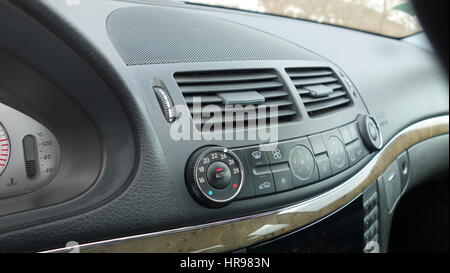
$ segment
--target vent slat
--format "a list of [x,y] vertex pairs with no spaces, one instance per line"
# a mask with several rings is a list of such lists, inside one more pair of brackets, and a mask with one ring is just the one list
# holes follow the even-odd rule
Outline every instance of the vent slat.
[[[201,97],[201,100],[202,104],[205,103],[214,103],[221,104],[222,102],[222,98],[213,95],[211,96],[205,96],[198,94],[194,95],[190,95],[185,97],[185,100],[187,104],[193,104],[193,98],[196,97]],[[289,95],[286,91],[260,91],[259,93],[265,97],[265,99],[273,99],[283,97],[285,97]]]
[[341,89],[343,86],[341,84],[335,83],[333,84],[327,84],[325,85],[333,89]]
[[272,101],[267,101],[263,104],[261,105],[269,107],[272,106],[276,106],[280,107],[292,105],[292,102],[289,100],[270,100]]
[[306,104],[318,102],[322,101],[331,100],[341,97],[346,96],[346,93],[343,91],[334,91],[333,93],[328,96],[324,97],[318,97],[318,98],[306,96],[302,97],[302,100],[304,104]]
[[311,85],[322,84],[330,83],[338,81],[338,79],[334,77],[319,77],[315,78],[312,78],[296,80],[293,80],[294,85],[297,86]]
[[272,89],[279,88],[283,86],[280,82],[276,81],[262,81],[264,82],[242,83],[218,84],[205,85],[183,86],[179,87],[184,94],[197,93],[216,93],[220,92],[243,91],[264,89]]
[[310,91],[300,88],[301,89],[297,89],[297,90],[300,96],[301,94],[301,96],[304,95],[310,94]]
[[294,78],[312,77],[321,76],[326,76],[334,74],[330,71],[324,70],[319,70],[317,71],[310,71],[300,72],[302,71],[296,72],[292,72],[288,73],[289,77],[293,79]]
[[[341,89],[343,86],[339,84],[324,84],[327,86],[333,89],[333,90],[337,89]],[[298,88],[297,90],[300,95],[307,95],[311,92],[302,88]]]
[[186,103],[189,104],[193,104],[194,97],[200,97],[201,99],[201,103],[204,104],[221,104],[223,100],[220,97],[216,96],[206,96],[198,95],[199,94],[192,96],[186,96],[185,99]]
[[[308,67],[310,68],[291,68],[286,70],[296,88],[309,116],[311,117],[315,117],[340,110],[351,105],[352,101],[347,90],[338,77],[330,67],[320,67],[314,68]],[[308,89],[308,87],[313,85],[322,85],[331,89],[326,92],[333,91],[325,96],[313,96]],[[326,91],[326,87],[318,87]]]
[[[256,105],[256,112],[261,114],[257,117],[252,117],[253,113],[249,113],[245,107],[251,103],[243,105],[243,109],[236,111],[231,110],[232,113],[240,114],[244,113],[244,126],[248,128],[249,124],[248,121],[256,121],[273,117],[278,117],[279,123],[288,122],[293,120],[299,115],[291,99],[289,93],[278,74],[274,69],[256,69],[254,70],[207,71],[175,73],[174,77],[184,97],[192,116],[197,119],[195,123],[198,129],[207,124],[213,124],[217,123],[228,124],[233,122],[234,129],[236,125],[236,114],[229,116],[229,113],[225,113],[226,108],[222,96],[218,93],[227,92],[236,92],[235,94],[227,94],[240,101],[240,96],[244,96],[242,101],[245,101],[245,94],[238,94],[237,92],[247,92],[249,97],[253,95],[254,97],[259,98],[257,92],[266,99],[263,104]],[[194,97],[200,97],[202,105],[198,110],[193,108]],[[215,115],[216,120],[208,118],[197,118],[199,114],[204,114]],[[213,105],[217,106],[211,114],[211,108],[208,108],[206,112],[204,106]],[[267,107],[263,116],[259,109],[263,106]],[[270,110],[270,106],[278,106],[278,112]]]
[[[281,110],[276,114],[267,113],[264,115],[246,115],[245,117],[245,121],[251,121],[267,119],[278,117],[279,118],[283,117],[296,116],[297,112],[293,110],[285,109],[287,110]],[[204,125],[208,125],[226,123],[236,122],[235,115],[229,117],[224,116],[220,116],[220,118],[214,118],[212,117],[193,119],[194,124],[197,126]]]
[[249,81],[262,80],[266,80],[275,79],[279,77],[275,74],[267,73],[248,73],[244,74],[235,74],[213,75],[215,76],[208,75],[186,76],[180,76],[176,77],[176,81],[181,85],[186,84],[201,83],[203,84],[208,83],[231,82]]
[[[267,112],[268,111],[269,111],[271,107],[275,106],[280,107],[292,106],[292,102],[288,100],[272,100],[274,101],[269,101],[263,104],[262,104],[255,106],[256,109],[265,107]],[[234,112],[244,112],[249,110],[244,108],[246,107],[245,106],[239,109],[226,108],[224,105],[215,105],[217,109],[216,111],[209,111],[212,109],[207,109],[208,111],[207,110],[208,113],[212,112],[216,113],[221,112],[225,113],[225,111]],[[194,109],[193,106],[188,107],[192,114],[197,114],[202,113],[205,111],[204,107],[200,107],[199,109]]]
[[270,99],[282,97],[288,96],[288,93],[284,91],[260,91],[259,93],[265,97],[265,99]]
[[309,112],[314,112],[332,108],[352,102],[351,101],[351,100],[347,98],[338,98],[338,99],[331,101],[321,101],[314,104],[310,104],[306,105],[306,110]]

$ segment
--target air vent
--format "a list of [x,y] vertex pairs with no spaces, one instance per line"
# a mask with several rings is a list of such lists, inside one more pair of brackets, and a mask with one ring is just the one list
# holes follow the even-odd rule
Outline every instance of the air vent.
[[[289,122],[295,120],[298,115],[287,90],[276,71],[272,70],[231,70],[229,71],[186,72],[174,74],[175,79],[181,90],[194,121],[195,126],[200,129],[207,124],[209,128],[213,124],[220,128],[252,127],[255,123],[261,124],[261,120],[265,120],[268,125],[271,118],[277,117],[279,124]],[[201,109],[193,109],[194,99],[201,99]],[[255,106],[256,111],[252,114],[245,110],[250,105]],[[236,106],[241,105],[244,110],[234,109],[229,111],[229,106]],[[215,105],[216,110],[211,113],[210,109],[204,107],[208,105]],[[278,111],[271,111],[271,106],[276,106]],[[198,114],[202,114],[201,119]],[[219,122],[222,126],[217,126]],[[260,110],[264,107],[265,111]]]
[[296,68],[286,69],[289,76],[296,87],[299,94],[303,102],[310,117],[316,117],[336,112],[353,104],[347,90],[335,73],[330,68],[324,67],[326,68]]

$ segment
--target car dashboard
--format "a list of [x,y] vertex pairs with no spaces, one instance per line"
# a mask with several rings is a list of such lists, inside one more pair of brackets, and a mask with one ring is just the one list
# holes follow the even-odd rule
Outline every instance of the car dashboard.
[[[388,251],[392,221],[399,202],[408,192],[438,175],[448,176],[448,80],[440,68],[433,51],[405,41],[328,25],[282,17],[169,1],[54,1],[48,0],[30,1],[0,1],[0,150],[0,252],[68,252],[73,248],[67,243],[76,242],[82,252],[356,252]],[[258,104],[255,114],[227,115],[227,107],[239,104],[251,107]],[[213,117],[204,114],[206,108],[196,108],[198,100],[209,103]],[[254,125],[269,122],[262,130]]]

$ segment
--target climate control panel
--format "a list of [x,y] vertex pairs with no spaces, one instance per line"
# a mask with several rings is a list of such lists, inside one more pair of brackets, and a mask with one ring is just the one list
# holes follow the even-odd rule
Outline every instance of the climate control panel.
[[358,116],[356,121],[341,127],[318,134],[276,143],[232,149],[209,146],[202,148],[193,154],[186,169],[186,179],[188,187],[191,193],[198,202],[209,207],[223,207],[235,199],[246,199],[278,193],[306,186],[329,178],[340,173],[353,166],[370,154],[382,147],[382,137],[375,120],[369,116]]

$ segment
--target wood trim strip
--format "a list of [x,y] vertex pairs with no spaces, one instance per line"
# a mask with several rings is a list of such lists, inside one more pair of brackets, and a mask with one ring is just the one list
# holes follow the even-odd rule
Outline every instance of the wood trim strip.
[[[441,116],[419,122],[407,128],[394,137],[363,169],[350,179],[337,187],[318,196],[281,210],[225,221],[208,224],[140,235],[80,245],[81,252],[111,253],[116,252],[143,253],[158,252],[226,252],[263,242],[293,231],[312,223],[328,215],[341,208],[362,194],[387,168],[401,153],[417,143],[436,136],[449,133],[449,116]],[[63,248],[46,252],[68,252],[71,248]]]

